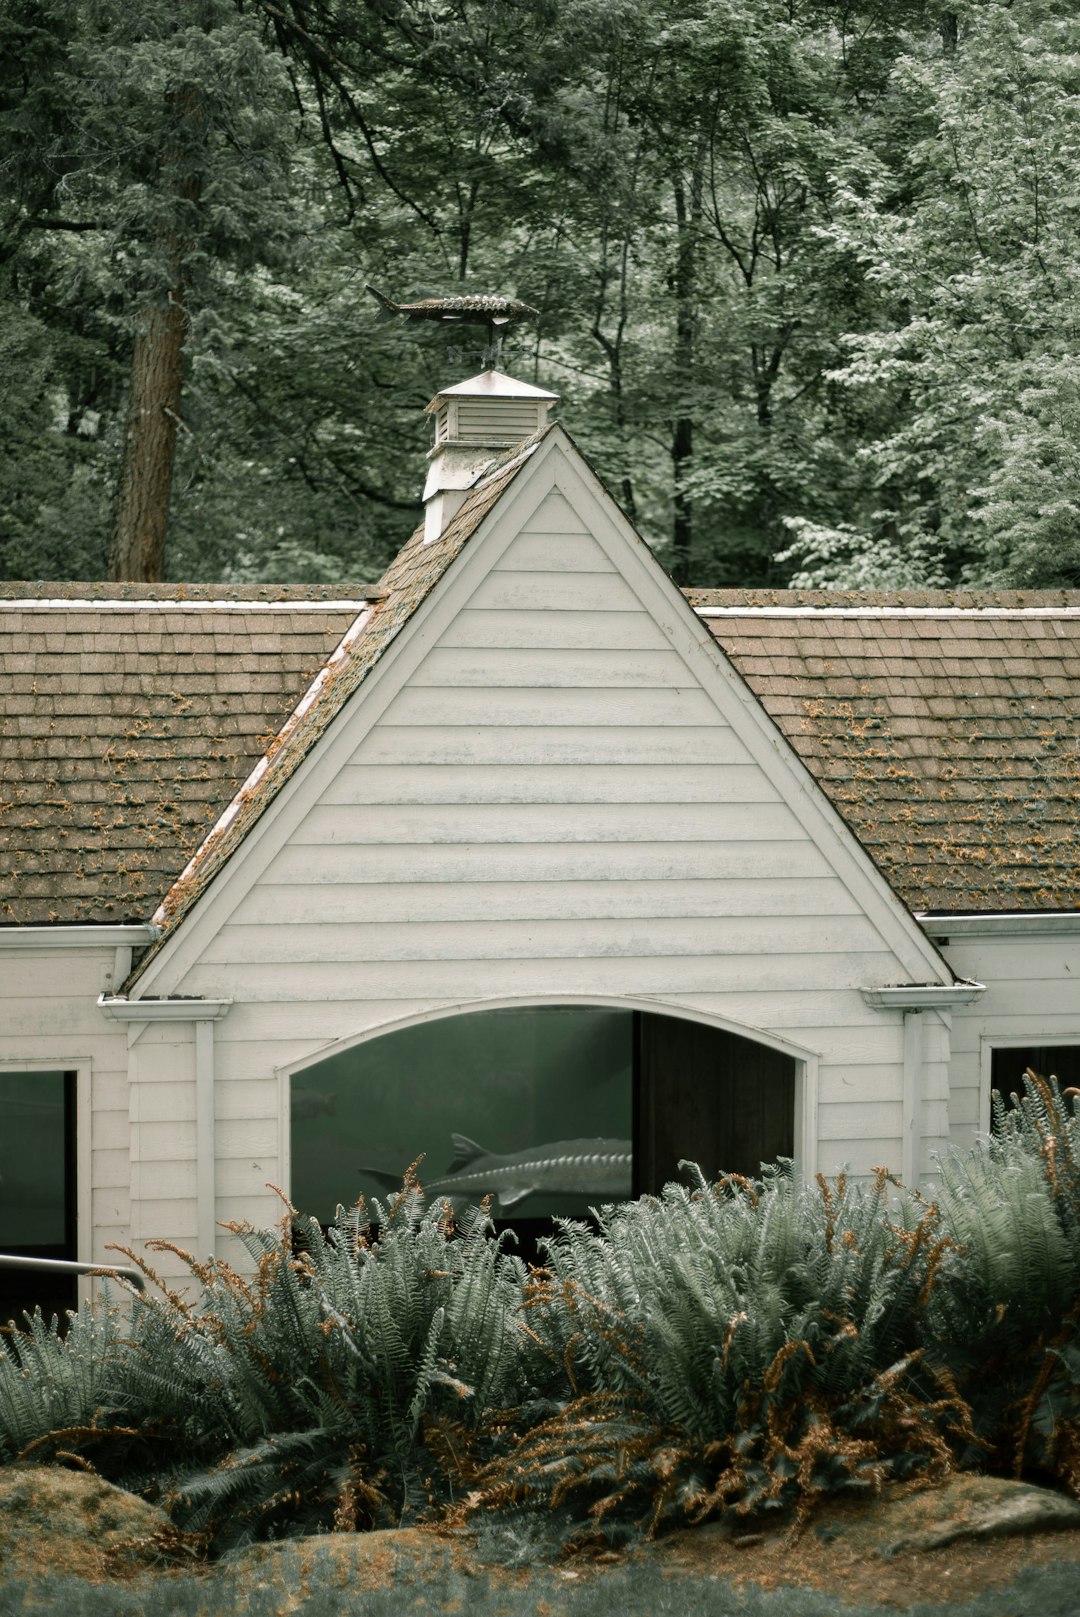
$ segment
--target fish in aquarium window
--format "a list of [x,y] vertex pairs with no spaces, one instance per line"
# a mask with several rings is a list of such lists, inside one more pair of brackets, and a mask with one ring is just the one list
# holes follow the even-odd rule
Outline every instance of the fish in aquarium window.
[[585,1216],[593,1205],[628,1197],[632,1191],[633,1019],[631,1012],[584,1007],[540,1007],[478,1012],[419,1024],[361,1044],[293,1077],[291,1094],[292,1200],[301,1212],[329,1222],[338,1203],[351,1204],[361,1192],[370,1200],[398,1187],[407,1166],[420,1157],[419,1178],[429,1196],[448,1197],[457,1208],[491,1193],[495,1217]]

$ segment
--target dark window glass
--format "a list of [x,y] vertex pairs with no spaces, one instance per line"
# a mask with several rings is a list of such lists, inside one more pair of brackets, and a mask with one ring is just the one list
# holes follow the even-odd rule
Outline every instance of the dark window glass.
[[[75,1256],[74,1107],[75,1074],[61,1071],[36,1072],[0,1072],[0,1252],[22,1256],[73,1260]],[[21,1311],[39,1305],[47,1316],[76,1306],[75,1280],[0,1267],[0,1321],[21,1317]]]
[[1013,1105],[1013,1095],[1024,1096],[1024,1071],[1029,1068],[1042,1077],[1056,1076],[1062,1088],[1073,1086],[1080,1087],[1080,1045],[1057,1045],[1007,1046],[991,1049],[991,1088],[999,1092],[1009,1110]]
[[669,1181],[680,1177],[679,1161],[695,1161],[709,1179],[728,1172],[756,1178],[763,1164],[794,1155],[795,1062],[792,1057],[736,1034],[686,1019],[641,1012],[636,1018],[637,1113],[635,1187],[638,1193],[656,1193]]
[[756,1176],[762,1164],[793,1153],[795,1066],[793,1058],[718,1028],[671,1016],[585,1007],[542,1007],[479,1012],[429,1022],[369,1041],[297,1075],[292,1082],[292,1199],[299,1210],[329,1223],[337,1203],[387,1195],[421,1152],[420,1180],[430,1195],[449,1195],[463,1204],[493,1192],[495,1223],[512,1225],[529,1257],[554,1216],[587,1217],[590,1207],[660,1188],[679,1175],[679,1159],[696,1160],[710,1177],[726,1171]]
[[495,1213],[514,1220],[586,1215],[589,1206],[631,1193],[633,1031],[630,1013],[578,1007],[542,1007],[478,1012],[421,1024],[360,1045],[292,1079],[292,1200],[299,1210],[329,1221],[337,1202],[350,1203],[359,1192],[384,1198],[413,1159],[424,1153],[419,1175],[427,1191],[476,1202],[488,1189],[498,1196]]

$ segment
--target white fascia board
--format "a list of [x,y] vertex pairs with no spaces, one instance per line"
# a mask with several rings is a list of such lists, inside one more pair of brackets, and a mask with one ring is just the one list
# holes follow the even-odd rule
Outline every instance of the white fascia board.
[[97,599],[80,597],[22,599],[0,596],[0,605],[6,610],[45,612],[82,610],[119,612],[174,613],[234,612],[257,613],[350,611],[355,614],[371,603],[375,596],[365,598],[291,601],[210,600],[178,599],[143,600],[120,598]]
[[557,423],[530,454],[528,467],[505,489],[430,593],[419,603],[309,752],[246,833],[244,838],[138,979],[139,988],[176,987],[197,963],[207,940],[215,936],[290,835],[319,793],[332,781],[364,737],[353,728],[352,717],[359,703],[363,705],[364,735],[375,725],[423,658],[524,523],[523,506],[531,512],[558,483],[549,463],[559,442],[576,457],[577,453]]
[[915,917],[930,938],[948,940],[974,937],[999,938],[1052,935],[1067,935],[1080,936],[1080,910],[1037,914],[1012,914],[1004,913],[941,915],[918,913]]
[[221,1019],[231,1007],[232,1000],[217,1000],[194,997],[131,999],[101,994],[97,1003],[103,1014],[111,1020],[131,1023],[213,1021]]
[[860,993],[869,1008],[910,1010],[933,1009],[944,1010],[976,1002],[986,990],[986,984],[971,981],[950,984],[896,985],[873,988],[861,988]]
[[122,925],[94,925],[20,926],[0,928],[0,950],[67,950],[83,948],[137,948],[150,946],[159,934],[159,928],[149,923]]
[[1075,618],[1080,616],[1080,607],[912,607],[881,605],[841,606],[760,606],[741,605],[720,607],[700,606],[693,608],[697,616],[705,619],[754,618],[929,619],[982,619],[1009,620]]

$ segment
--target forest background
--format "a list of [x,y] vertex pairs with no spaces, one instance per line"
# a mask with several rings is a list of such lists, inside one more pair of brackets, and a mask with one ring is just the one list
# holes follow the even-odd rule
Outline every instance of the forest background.
[[366,282],[400,299],[428,292],[506,292],[537,306],[539,319],[506,337],[501,368],[561,393],[561,417],[678,582],[738,586],[1080,585],[1080,22],[1074,0],[974,0],[949,10],[926,0],[139,0],[0,0],[0,578],[330,581],[375,579],[417,520],[432,394],[483,367],[478,327],[379,323]]

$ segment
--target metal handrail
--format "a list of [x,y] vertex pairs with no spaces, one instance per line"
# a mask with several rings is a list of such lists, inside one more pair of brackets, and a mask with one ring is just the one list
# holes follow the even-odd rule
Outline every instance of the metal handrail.
[[137,1268],[127,1265],[119,1265],[19,1256],[0,1253],[0,1267],[33,1269],[55,1274],[90,1274],[124,1279],[141,1291],[145,1288],[145,1277]]

